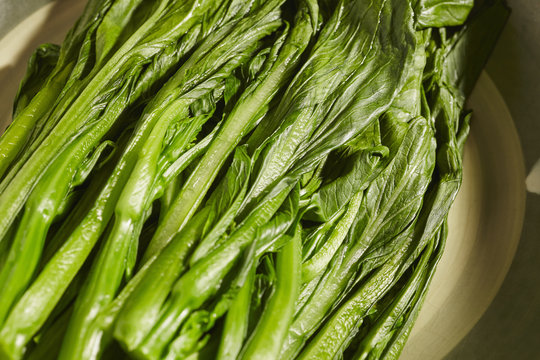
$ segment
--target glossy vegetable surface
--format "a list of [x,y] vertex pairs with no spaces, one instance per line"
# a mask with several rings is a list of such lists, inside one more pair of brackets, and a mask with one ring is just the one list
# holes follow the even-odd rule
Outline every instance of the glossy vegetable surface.
[[41,45],[31,58],[14,105],[13,122],[0,139],[0,359],[98,359],[102,358],[169,359],[397,359],[418,314],[446,242],[448,212],[461,184],[463,147],[469,130],[470,113],[464,105],[510,12],[501,1],[443,0],[91,0],[62,45]]

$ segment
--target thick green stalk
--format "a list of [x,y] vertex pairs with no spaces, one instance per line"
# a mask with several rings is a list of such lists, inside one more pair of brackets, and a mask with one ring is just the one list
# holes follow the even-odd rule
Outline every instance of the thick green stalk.
[[[234,220],[229,214],[231,206],[240,201],[245,193],[245,185],[249,177],[249,169],[250,159],[241,147],[236,153],[228,172],[205,204],[205,207],[194,216],[183,231],[177,234],[175,238],[159,255],[145,271],[148,273],[127,300],[127,302],[119,316],[115,330],[114,335],[128,351],[132,351],[143,339],[150,329],[159,318],[160,310],[172,288],[174,283],[185,267],[184,261],[178,261],[187,257],[187,253],[196,243],[199,248],[202,237],[209,243],[214,244]],[[193,255],[189,259],[193,263]],[[160,281],[156,284],[158,277]]]
[[139,280],[137,285],[127,299],[119,315],[115,326],[114,335],[126,350],[131,351],[138,345],[159,317],[160,309],[176,279],[185,269],[185,261],[189,252],[200,238],[204,224],[209,214],[209,208],[202,211],[195,216],[182,233],[179,233],[166,249],[158,256],[144,272],[143,278]]
[[277,359],[280,353],[282,345],[285,339],[294,314],[295,305],[301,282],[301,227],[297,225],[293,238],[277,253],[277,259],[276,272],[277,276],[275,288],[252,335],[251,335],[239,357],[241,359]]
[[[121,278],[114,277],[110,280],[99,276],[104,270],[111,271],[112,275],[124,272],[125,254],[128,250],[132,233],[139,224],[135,224],[130,221],[117,221],[112,229],[111,236],[121,242],[122,248],[111,242],[106,242],[101,250],[97,260],[93,265],[89,277],[78,296],[75,305],[74,313],[70,319],[70,323],[62,344],[59,359],[96,359],[101,351],[101,343],[96,338],[88,339],[87,334],[89,325],[101,308],[111,301],[115,291],[120,284]],[[127,238],[128,241],[120,241]]]
[[[158,257],[154,257],[144,264],[130,280],[114,300],[106,306],[104,308],[97,317],[90,325],[89,334],[95,334],[96,338],[106,346],[112,337],[113,328],[121,311],[132,295],[138,288],[145,278],[147,272],[151,270],[151,266]],[[174,264],[182,263],[182,261],[189,253],[197,237],[186,230],[186,234],[181,235],[188,241],[181,240],[177,242],[179,249],[175,254]],[[197,231],[197,225],[192,230]]]
[[196,310],[217,292],[225,277],[236,263],[243,250],[253,241],[259,229],[270,220],[284,202],[291,190],[292,184],[284,183],[256,209],[248,216],[228,238],[225,242],[215,249],[207,256],[196,263],[183,275],[177,281],[168,299],[163,306],[159,314],[159,319],[134,353],[141,357],[151,359],[160,359],[167,345],[173,338],[178,329],[185,321],[192,312]]
[[[53,221],[63,206],[74,182],[83,179],[76,179],[78,171],[77,165],[86,155],[84,147],[88,142],[93,143],[87,134],[83,135],[59,156],[45,174],[46,175],[35,188],[26,205],[24,214],[18,227],[7,262],[0,273],[0,291],[2,295],[0,299],[0,325],[3,323],[12,305],[20,296],[27,286],[34,274],[39,262],[47,233]],[[62,172],[57,172],[56,168],[67,169]]]
[[52,325],[39,335],[39,339],[34,347],[25,355],[25,359],[32,360],[57,360],[59,349],[69,322],[69,319],[72,313],[73,308],[71,307],[64,311],[54,322]]
[[219,360],[236,360],[242,348],[242,346],[248,334],[249,315],[250,311],[252,293],[254,285],[256,268],[254,265],[249,273],[245,283],[236,296],[231,305],[227,313],[220,343],[219,351],[216,357]]
[[[300,56],[308,44],[315,29],[311,16],[305,8],[298,13],[295,25],[284,43],[276,60],[267,74],[248,88],[224,123],[196,168],[190,176],[163,221],[160,225],[145,254],[146,259],[159,252],[171,239],[175,234],[183,228],[200,204],[225,161],[234,148],[247,133],[255,117],[268,103],[282,85],[296,64]],[[278,0],[273,6],[280,6],[282,1]]]
[[217,334],[213,331],[217,321],[226,314],[233,302],[233,298],[239,293],[246,284],[259,259],[255,256],[255,247],[251,246],[243,254],[240,266],[235,274],[234,279],[219,297],[210,301],[207,306],[191,313],[185,324],[181,328],[178,335],[169,345],[166,354],[163,358],[167,360],[172,359],[183,359],[198,354],[204,348],[207,353],[206,358],[210,354],[213,358],[218,351],[219,341]]
[[74,313],[71,318],[59,358],[64,359],[88,359],[95,358],[101,349],[93,334],[88,335],[89,325],[109,302],[113,299],[119,286],[125,271],[126,259],[132,241],[138,241],[139,231],[144,221],[143,214],[148,198],[150,189],[148,185],[152,183],[155,176],[157,161],[161,151],[164,136],[171,122],[184,120],[187,114],[190,101],[179,100],[167,109],[155,125],[138,155],[138,159],[122,192],[115,207],[115,216],[114,225],[84,287],[77,300]]

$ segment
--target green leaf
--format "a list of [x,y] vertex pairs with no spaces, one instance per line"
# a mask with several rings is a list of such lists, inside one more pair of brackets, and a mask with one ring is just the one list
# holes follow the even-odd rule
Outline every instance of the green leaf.
[[417,18],[417,23],[420,28],[435,27],[456,26],[461,25],[465,22],[474,4],[474,0],[419,0],[417,2],[415,10]]
[[48,75],[54,69],[58,62],[60,54],[60,48],[58,45],[50,44],[41,44],[35,51],[29,60],[25,76],[20,84],[19,89],[14,101],[14,105],[13,118],[16,118],[21,111],[29,104],[32,99],[45,84]]

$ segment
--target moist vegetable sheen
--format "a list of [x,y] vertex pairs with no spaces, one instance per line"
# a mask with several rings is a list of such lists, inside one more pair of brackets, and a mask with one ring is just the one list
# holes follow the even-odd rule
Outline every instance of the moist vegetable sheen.
[[470,114],[464,105],[510,13],[501,0],[228,0],[91,0],[61,46],[45,43],[34,52],[14,103],[13,122],[0,139],[0,359],[307,359],[397,359],[412,328],[444,248],[448,228],[447,215],[461,184],[463,146],[468,134]]

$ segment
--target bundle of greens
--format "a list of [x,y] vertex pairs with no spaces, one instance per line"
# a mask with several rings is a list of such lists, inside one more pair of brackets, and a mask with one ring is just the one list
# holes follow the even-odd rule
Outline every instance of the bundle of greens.
[[217,359],[398,359],[416,318],[443,250],[448,229],[447,214],[461,184],[463,150],[471,117],[464,105],[510,12],[500,0],[340,0],[91,0],[61,46],[46,44],[36,50],[14,103],[13,121],[0,140],[0,359]]

